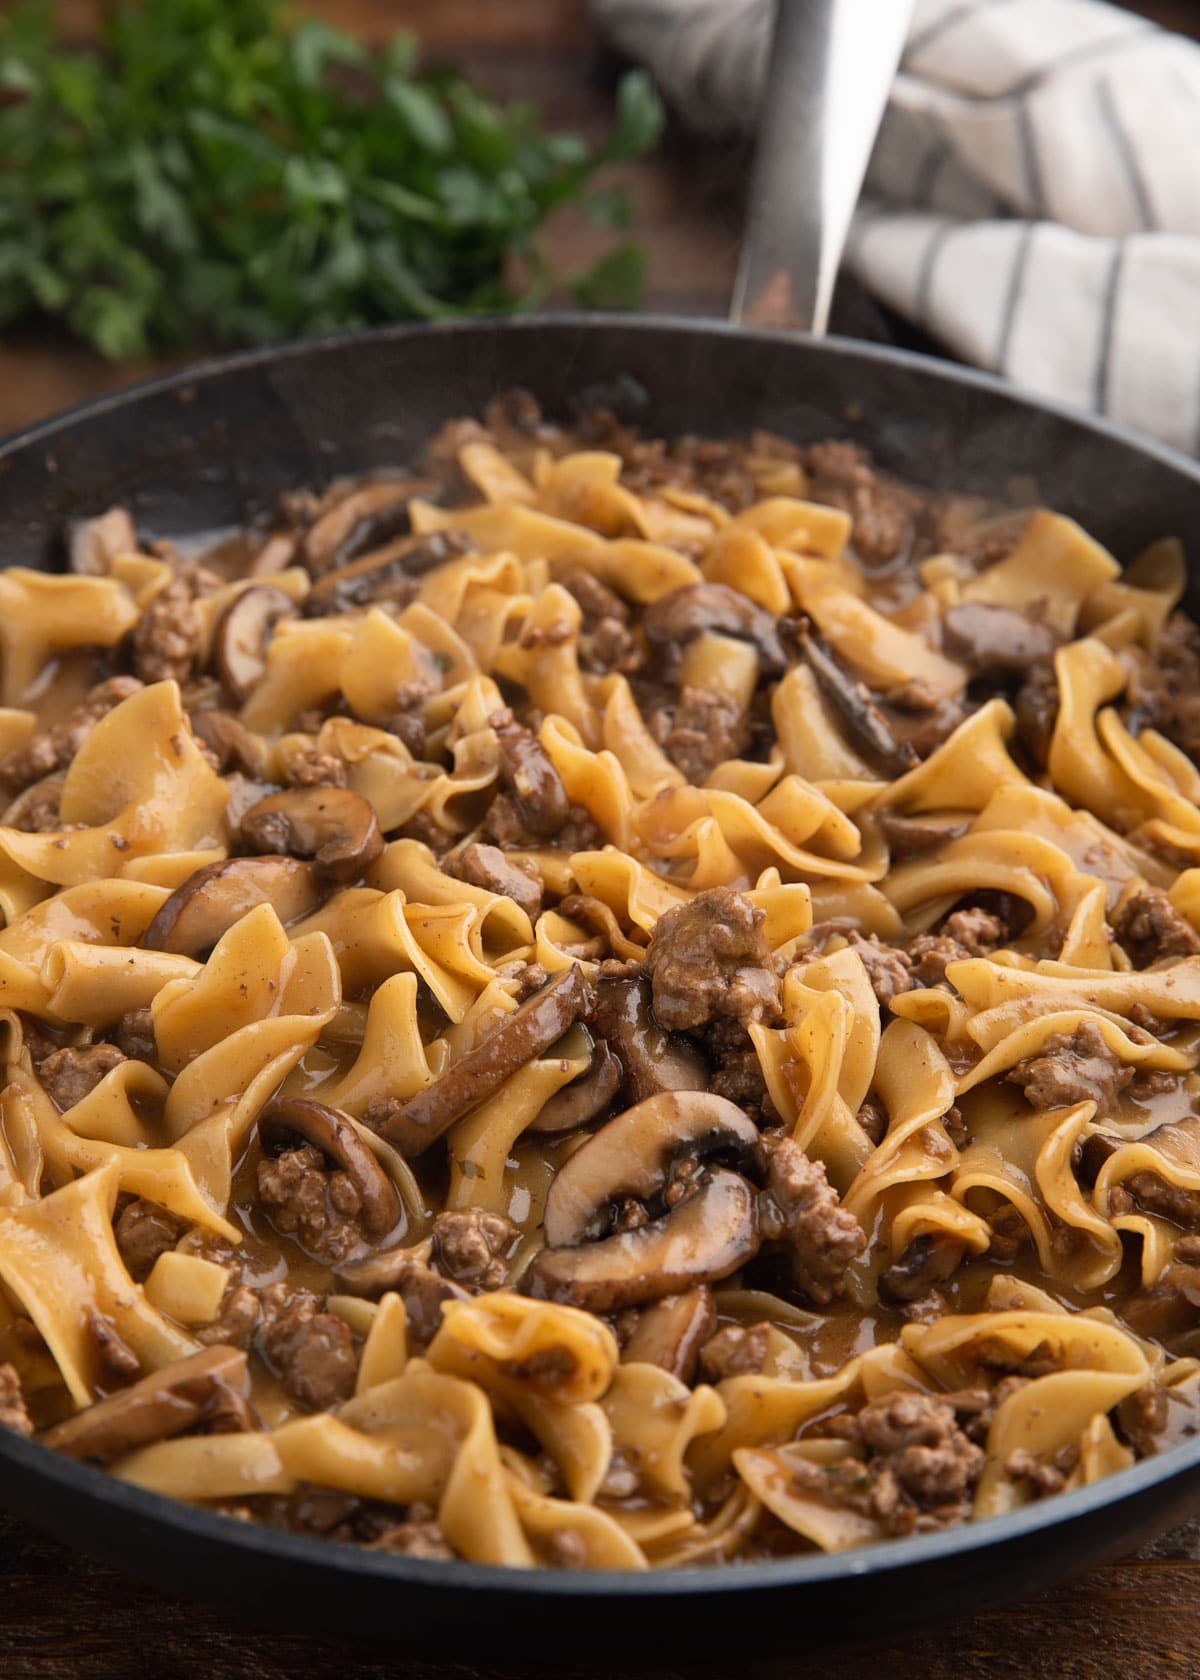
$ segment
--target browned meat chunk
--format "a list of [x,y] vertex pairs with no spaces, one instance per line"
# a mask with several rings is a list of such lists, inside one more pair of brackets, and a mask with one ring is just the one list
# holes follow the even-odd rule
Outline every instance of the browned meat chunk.
[[406,1309],[409,1338],[420,1349],[429,1343],[441,1325],[443,1307],[447,1302],[470,1299],[469,1289],[430,1269],[411,1249],[395,1248],[352,1262],[337,1272],[336,1281],[344,1291],[377,1300],[386,1292],[393,1291],[401,1295]]
[[657,923],[646,956],[646,970],[652,981],[652,1007],[658,1021],[669,1030],[697,1029],[725,1015],[745,1024],[776,1016],[781,1006],[780,987],[764,932],[765,913],[742,894],[725,887],[704,891],[686,904],[668,911]]
[[260,1160],[257,1172],[259,1200],[277,1230],[292,1236],[311,1254],[331,1264],[345,1259],[364,1240],[358,1217],[362,1210],[362,1196],[348,1173],[332,1167],[325,1154],[309,1144]]
[[1172,904],[1164,891],[1145,885],[1138,885],[1126,891],[1113,912],[1112,925],[1115,935],[1137,968],[1141,969],[1167,958],[1200,954],[1200,935]]
[[724,1017],[711,1023],[704,1034],[704,1049],[714,1068],[709,1090],[738,1104],[760,1123],[777,1121],[778,1117],[768,1093],[760,1061],[745,1025],[735,1019]]
[[1168,623],[1149,657],[1132,671],[1128,691],[1128,699],[1138,722],[1158,729],[1196,762],[1200,764],[1200,630],[1184,613],[1176,613]]
[[705,1343],[700,1358],[702,1373],[707,1381],[716,1382],[733,1377],[761,1372],[766,1364],[771,1326],[766,1321],[751,1326],[729,1325],[720,1330]]
[[446,1211],[436,1216],[433,1227],[433,1264],[446,1276],[466,1286],[489,1290],[501,1288],[507,1283],[509,1275],[508,1258],[520,1236],[518,1228],[505,1216],[471,1209],[460,1211]]
[[88,1096],[109,1072],[127,1059],[115,1045],[98,1044],[86,1049],[67,1048],[55,1051],[43,1060],[38,1069],[39,1077],[45,1089],[60,1111],[66,1111]]
[[1154,1173],[1146,1171],[1134,1175],[1112,1191],[1114,1210],[1118,1212],[1126,1211],[1130,1201],[1145,1211],[1157,1215],[1189,1231],[1200,1229],[1200,1192],[1190,1191],[1171,1184]]
[[731,694],[717,690],[684,686],[676,704],[655,714],[651,721],[651,731],[663,746],[668,756],[692,784],[701,785],[718,765],[741,756],[749,742],[748,714]]
[[260,1322],[261,1314],[258,1296],[254,1290],[245,1284],[231,1283],[226,1289],[217,1318],[209,1325],[203,1327],[196,1332],[198,1340],[208,1345],[224,1345],[248,1349]]
[[351,1396],[358,1367],[351,1331],[342,1319],[318,1310],[316,1297],[283,1283],[275,1283],[258,1292],[263,1321],[259,1339],[264,1356],[281,1379],[287,1392],[301,1404],[313,1410],[326,1410]]
[[157,1052],[152,1013],[149,1008],[125,1012],[118,1021],[115,1034],[117,1045],[128,1058],[151,1062],[155,1061]]
[[62,776],[52,776],[27,789],[17,800],[7,817],[8,824],[19,831],[27,833],[48,833],[81,826],[77,824],[64,825],[61,818],[61,803],[64,781]]
[[912,988],[913,984],[912,966],[909,958],[903,950],[883,942],[873,933],[865,936],[851,931],[846,937],[846,941],[862,961],[877,999],[882,1008],[887,1008],[895,996]]
[[789,1250],[794,1283],[817,1305],[827,1305],[842,1293],[846,1270],[866,1246],[866,1238],[856,1219],[842,1207],[836,1191],[828,1182],[823,1164],[811,1160],[793,1140],[782,1133],[769,1133],[762,1138],[768,1176],[760,1204],[760,1225],[766,1241],[784,1243]]
[[885,1457],[902,1490],[920,1506],[936,1506],[963,1501],[980,1472],[984,1461],[984,1452],[959,1429],[951,1403],[932,1396],[910,1393],[893,1394],[867,1405],[857,1416],[857,1436],[873,1457]]
[[140,1363],[137,1356],[120,1335],[111,1318],[92,1307],[86,1310],[86,1330],[94,1348],[102,1386],[123,1386],[137,1377],[140,1370]]
[[33,1434],[33,1426],[26,1405],[18,1373],[12,1363],[0,1363],[0,1426],[27,1437]]
[[956,1395],[943,1398],[911,1393],[889,1395],[864,1407],[857,1416],[839,1420],[842,1434],[865,1449],[866,1460],[852,1457],[825,1467],[800,1461],[792,1468],[796,1486],[829,1503],[843,1506],[874,1518],[891,1536],[923,1531],[964,1520],[970,1514],[969,1497],[986,1459],[983,1451],[960,1425],[955,1410]]
[[536,919],[542,908],[543,887],[540,876],[531,864],[510,860],[498,847],[479,842],[470,842],[447,855],[440,866],[447,874],[488,891],[510,898],[532,919]]
[[438,1523],[432,1520],[422,1521],[407,1521],[387,1527],[369,1544],[368,1549],[399,1555],[440,1560],[453,1560],[457,1555],[447,1541]]
[[944,646],[950,656],[965,663],[976,673],[1023,670],[1033,666],[1049,664],[1060,639],[1033,611],[1025,612],[1015,608],[978,602],[962,602],[947,609],[943,618]]
[[191,564],[180,564],[170,582],[145,608],[133,633],[133,659],[137,675],[145,682],[152,683],[170,679],[183,683],[191,674],[200,650],[201,630],[194,604],[197,598],[211,594],[223,586],[220,577],[203,567]]
[[141,688],[141,682],[135,677],[119,676],[111,678],[91,689],[83,702],[71,710],[62,721],[34,734],[27,744],[0,757],[0,791],[11,796],[32,783],[68,766],[95,724],[112,709]]
[[943,983],[948,963],[971,957],[986,956],[1006,942],[1010,931],[1003,918],[979,907],[955,912],[943,923],[941,932],[919,935],[908,948],[913,965],[913,980],[925,987]]
[[129,1273],[137,1281],[145,1281],[160,1255],[174,1248],[186,1228],[184,1222],[149,1201],[138,1199],[128,1205],[117,1220],[115,1230],[117,1245]]
[[1119,1403],[1114,1414],[1118,1432],[1140,1457],[1148,1456],[1157,1450],[1158,1438],[1167,1427],[1169,1403],[1163,1389],[1155,1382],[1151,1381],[1144,1384]]
[[1052,665],[1033,667],[1018,688],[1013,704],[1016,718],[1017,738],[1038,770],[1045,770],[1048,764],[1051,741],[1057,721],[1060,704],[1057,681]]
[[579,662],[582,669],[601,675],[617,672],[628,675],[639,671],[644,661],[642,648],[630,627],[630,608],[618,595],[581,566],[563,573],[558,580],[574,597],[583,611],[578,646]]
[[[494,800],[488,816],[488,833],[500,844],[535,845],[557,834],[569,818],[571,808],[563,783],[540,742],[531,730],[515,721],[511,712],[506,709],[494,713],[489,721],[497,736],[500,749],[500,776],[505,792]],[[497,806],[515,808],[521,840],[502,838],[493,825]]]
[[889,1120],[885,1107],[877,1097],[869,1095],[864,1101],[857,1114],[858,1122],[873,1145],[878,1146],[883,1140],[888,1130]]
[[1051,1034],[1039,1054],[1019,1061],[1007,1076],[1010,1081],[1021,1086],[1027,1101],[1038,1111],[1095,1100],[1098,1114],[1108,1113],[1118,1093],[1132,1080],[1133,1069],[1122,1064],[1109,1050],[1095,1022],[1085,1022],[1071,1036]]
[[913,492],[877,473],[860,447],[847,441],[831,439],[810,446],[803,457],[809,477],[809,493],[813,499],[844,509],[852,518],[852,543],[865,565],[875,567],[907,556],[913,541],[920,500]]
[[346,764],[339,755],[318,750],[314,742],[312,746],[290,753],[285,764],[280,769],[287,785],[296,788],[318,787],[345,788],[347,779]]

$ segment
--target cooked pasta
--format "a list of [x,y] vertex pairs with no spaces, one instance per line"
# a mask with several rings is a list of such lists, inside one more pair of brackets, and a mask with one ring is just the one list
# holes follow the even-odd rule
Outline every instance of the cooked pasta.
[[416,1557],[508,1565],[642,1570],[844,1549],[993,1515],[1116,1472],[1196,1431],[1200,1417],[1200,633],[1177,611],[1186,572],[1171,540],[1119,562],[1067,517],[914,492],[878,474],[853,445],[643,440],[601,412],[561,428],[518,392],[435,438],[422,470],[288,495],[272,524],[220,540],[143,544],[120,509],[73,530],[68,574],[0,573],[0,1029],[0,1422],[135,1485],[248,1520]]

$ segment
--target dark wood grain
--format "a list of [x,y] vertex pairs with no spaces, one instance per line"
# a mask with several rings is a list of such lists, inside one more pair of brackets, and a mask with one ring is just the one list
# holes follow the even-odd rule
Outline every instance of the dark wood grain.
[[[414,1662],[350,1645],[247,1626],[220,1609],[191,1603],[85,1561],[22,1525],[0,1518],[0,1680],[286,1680],[344,1680],[520,1680],[514,1670],[462,1666],[449,1651],[445,1662]],[[1200,1673],[1200,1532],[1180,1531],[1141,1559],[1111,1566],[1014,1607],[1000,1609],[896,1643],[811,1655],[799,1626],[793,1656],[760,1660],[750,1626],[740,1680],[852,1680],[883,1675],[888,1680],[1174,1680]],[[553,122],[596,136],[610,119],[609,81],[598,64],[584,0],[312,0],[311,7],[374,39],[397,27],[419,29],[429,55],[454,59],[502,95],[536,98]],[[650,307],[722,314],[732,278],[738,233],[737,196],[729,187],[744,170],[745,151],[702,152],[677,139],[658,156],[625,171],[651,258]],[[87,397],[111,390],[155,370],[149,365],[114,368],[48,334],[25,334],[0,345],[0,435]],[[568,266],[587,262],[601,236],[578,220],[564,216],[552,235],[555,257]],[[1144,0],[1135,8],[1174,27],[1200,33],[1199,9],[1189,0]],[[652,1680],[704,1680],[703,1667],[645,1669],[630,1651],[624,1672]],[[73,31],[83,34],[95,23],[94,0],[65,0],[64,10]],[[568,1676],[571,1666],[546,1654],[546,1673]]]

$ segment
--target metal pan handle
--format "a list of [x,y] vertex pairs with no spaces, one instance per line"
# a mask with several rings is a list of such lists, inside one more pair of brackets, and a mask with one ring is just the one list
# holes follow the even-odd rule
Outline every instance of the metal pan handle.
[[912,9],[911,0],[778,0],[750,194],[750,203],[730,315],[735,322],[825,334],[841,254],[889,92],[899,64]]

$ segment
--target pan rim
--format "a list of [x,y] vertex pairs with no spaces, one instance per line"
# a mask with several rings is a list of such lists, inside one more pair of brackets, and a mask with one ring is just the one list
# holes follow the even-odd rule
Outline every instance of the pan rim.
[[[0,1463],[28,1473],[45,1486],[128,1520],[221,1548],[232,1572],[239,1558],[308,1565],[348,1578],[414,1586],[474,1589],[508,1597],[601,1600],[616,1596],[648,1601],[784,1590],[861,1577],[879,1577],[1030,1537],[1116,1506],[1200,1467],[1200,1436],[1092,1484],[979,1521],[838,1553],[822,1553],[726,1566],[636,1571],[565,1571],[409,1558],[251,1524],[121,1481],[110,1472],[66,1458],[41,1444],[0,1430]],[[481,317],[434,323],[402,323],[212,357],[101,395],[0,438],[0,462],[53,443],[74,427],[150,399],[249,370],[294,362],[357,344],[404,342],[412,339],[524,334],[551,329],[734,339],[871,365],[897,367],[923,378],[1005,399],[1006,403],[1050,416],[1156,462],[1200,486],[1200,461],[1117,422],[1015,387],[997,376],[917,352],[845,338],[748,329],[723,320],[666,313],[627,315],[562,310],[517,318]]]

